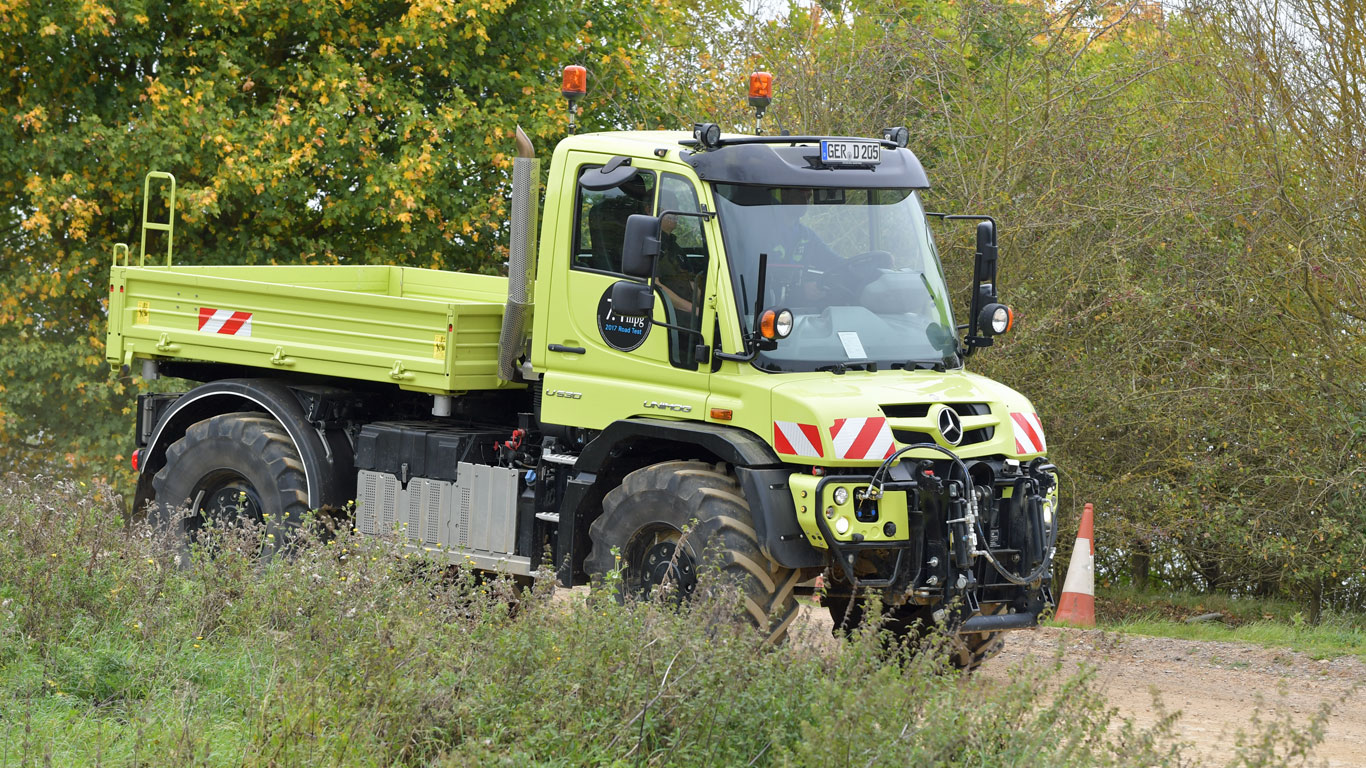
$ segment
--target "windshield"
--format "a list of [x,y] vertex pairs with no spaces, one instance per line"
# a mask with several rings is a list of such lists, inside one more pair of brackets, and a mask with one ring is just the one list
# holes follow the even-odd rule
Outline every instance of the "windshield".
[[[751,333],[757,302],[765,309],[790,309],[796,318],[791,335],[757,357],[754,365],[769,371],[805,371],[875,363],[879,366],[957,365],[957,338],[942,270],[918,196],[910,189],[822,189],[716,184],[721,228],[745,330]],[[757,297],[760,253],[768,256],[763,300]]]

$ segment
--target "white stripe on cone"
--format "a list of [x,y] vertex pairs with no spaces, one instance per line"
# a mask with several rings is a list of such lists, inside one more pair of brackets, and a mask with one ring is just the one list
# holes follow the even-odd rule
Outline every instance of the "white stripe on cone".
[[1078,538],[1069,563],[1064,585],[1063,592],[1068,593],[1080,594],[1094,597],[1094,559],[1090,552],[1091,544],[1089,540]]
[[1055,617],[1059,621],[1081,626],[1095,626],[1094,573],[1094,524],[1092,504],[1086,503],[1083,514]]

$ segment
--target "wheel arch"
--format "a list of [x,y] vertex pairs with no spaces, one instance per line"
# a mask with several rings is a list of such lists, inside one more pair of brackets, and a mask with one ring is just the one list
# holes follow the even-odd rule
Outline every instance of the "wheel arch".
[[785,566],[796,568],[824,566],[826,557],[803,539],[788,538],[800,531],[790,494],[786,492],[786,477],[792,470],[782,462],[769,444],[755,433],[736,427],[697,422],[654,419],[625,419],[611,423],[586,445],[575,464],[575,476],[568,486],[560,520],[572,519],[572,526],[560,525],[561,551],[574,553],[567,562],[558,564],[560,581],[568,585],[584,579],[583,564],[588,548],[587,535],[590,524],[602,513],[601,499],[631,471],[663,461],[694,459],[714,463],[723,462],[733,466],[745,497],[750,504],[761,546],[768,557]]
[[154,497],[152,478],[165,466],[167,448],[181,438],[192,424],[219,415],[236,412],[268,413],[286,431],[304,466],[309,509],[342,507],[354,497],[355,482],[352,447],[344,434],[336,429],[321,431],[311,424],[298,397],[286,382],[269,379],[226,379],[201,385],[174,400],[162,411],[141,457],[133,511],[134,517],[140,517]]

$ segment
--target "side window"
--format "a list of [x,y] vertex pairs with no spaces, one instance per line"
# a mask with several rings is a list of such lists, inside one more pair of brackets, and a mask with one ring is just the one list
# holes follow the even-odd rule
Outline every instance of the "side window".
[[[655,191],[656,181],[654,172],[642,170],[628,182],[616,188],[599,192],[592,191],[579,187],[577,193],[574,251],[571,262],[573,268],[617,274],[621,272],[623,238],[627,219],[631,214],[650,214]],[[585,165],[580,168],[580,174],[597,169],[601,165]]]
[[[669,323],[696,331],[701,331],[702,310],[705,297],[708,256],[702,220],[698,217],[665,215],[661,222],[661,248],[656,272],[660,291],[665,299],[665,309]],[[684,177],[665,173],[660,184],[658,212],[675,211],[697,212],[700,210],[694,185]],[[695,347],[705,342],[701,335],[669,329],[669,358],[672,365],[690,370],[697,370]]]

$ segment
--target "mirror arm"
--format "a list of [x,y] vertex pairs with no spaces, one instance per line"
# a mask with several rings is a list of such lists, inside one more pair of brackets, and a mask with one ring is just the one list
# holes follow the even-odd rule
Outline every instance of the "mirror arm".
[[716,212],[709,211],[705,209],[699,212],[691,211],[667,210],[658,213],[656,217],[662,219],[666,216],[684,216],[700,218],[705,221],[713,219],[717,216]]
[[[958,330],[968,330],[968,334],[963,340],[960,354],[965,360],[980,346],[991,346],[993,342],[990,336],[977,335],[977,320],[985,301],[995,301],[997,296],[995,287],[997,258],[995,253],[999,228],[994,217],[983,214],[951,214],[940,212],[926,212],[925,216],[947,221],[963,220],[970,221],[989,222],[991,227],[991,242],[987,245],[993,252],[989,260],[981,249],[977,251],[973,269],[972,294],[970,302],[968,323],[958,326]],[[991,274],[981,274],[985,267]]]
[[[750,362],[757,358],[758,353],[762,348],[755,338],[753,333],[744,333],[743,337],[744,341],[744,351],[739,353],[725,353],[719,350],[715,353],[715,357],[722,360],[740,362]],[[759,270],[756,291],[753,328],[758,329],[763,309],[763,300],[766,287],[766,278],[768,253],[759,253]]]

